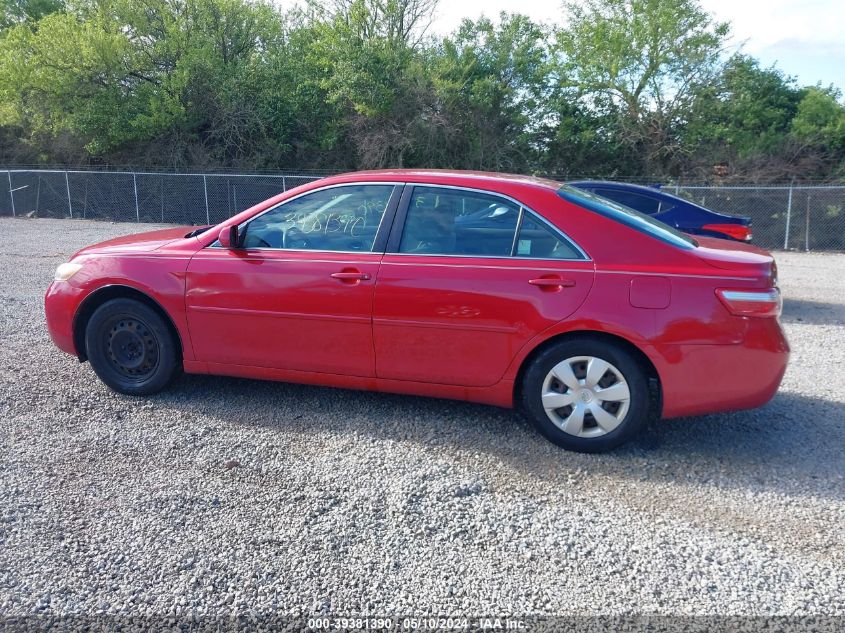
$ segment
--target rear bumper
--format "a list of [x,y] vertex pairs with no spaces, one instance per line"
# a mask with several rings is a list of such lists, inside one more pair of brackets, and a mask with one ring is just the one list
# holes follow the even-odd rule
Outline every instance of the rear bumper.
[[48,332],[55,345],[63,351],[73,355],[80,356],[74,341],[73,330],[73,323],[78,307],[83,295],[83,291],[64,281],[58,282],[54,281],[50,284],[45,295],[45,313]]
[[789,356],[789,346],[778,321],[773,318],[748,318],[746,336],[740,345],[688,345],[684,344],[661,346],[658,350],[659,361],[655,363],[661,379],[663,399],[662,417],[669,418],[759,407],[769,401],[777,392],[786,369]]

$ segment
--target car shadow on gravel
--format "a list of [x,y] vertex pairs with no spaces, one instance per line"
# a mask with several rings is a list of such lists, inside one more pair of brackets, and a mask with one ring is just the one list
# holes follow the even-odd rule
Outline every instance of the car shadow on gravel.
[[[648,454],[683,463],[695,462],[699,472],[709,465],[713,470],[708,475],[718,475],[716,484],[765,489],[788,494],[799,492],[804,496],[811,494],[828,498],[845,499],[845,403],[781,392],[767,405],[757,409],[655,422],[637,445]],[[687,473],[677,472],[678,476],[687,477]]]
[[460,402],[291,384],[205,376],[184,376],[170,391],[155,397],[159,404],[211,416],[221,423],[274,428],[299,434],[322,433],[410,443],[438,453],[445,459],[460,459],[461,453],[486,453],[518,474],[564,484],[573,473],[595,473],[614,478],[688,483],[749,491],[845,499],[845,403],[810,398],[790,393],[780,393],[768,405],[755,410],[654,422],[640,438],[608,454],[588,455],[565,451],[544,440],[519,413],[494,407]]
[[783,302],[783,309],[782,320],[787,323],[796,323],[830,325],[845,325],[845,304],[830,303],[807,300],[785,298]]

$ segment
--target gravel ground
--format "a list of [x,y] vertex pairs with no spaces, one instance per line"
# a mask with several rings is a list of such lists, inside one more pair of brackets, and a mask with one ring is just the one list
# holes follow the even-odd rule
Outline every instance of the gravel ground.
[[82,245],[139,230],[137,225],[58,220],[16,220],[0,219],[2,365],[0,380],[0,615],[120,614],[145,617],[292,614],[630,614],[845,615],[845,268],[845,254],[780,253],[778,259],[786,299],[784,320],[794,354],[779,396],[760,410],[660,422],[645,438],[610,455],[583,455],[565,452],[546,442],[513,412],[464,403],[213,377],[184,376],[168,392],[144,399],[116,395],[99,382],[89,367],[53,348],[44,326],[42,296],[56,266]]

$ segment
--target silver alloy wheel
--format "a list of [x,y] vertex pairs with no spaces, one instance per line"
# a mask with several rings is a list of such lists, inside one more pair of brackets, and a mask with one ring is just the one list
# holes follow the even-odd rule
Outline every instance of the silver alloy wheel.
[[558,428],[571,435],[588,438],[604,435],[616,429],[623,421],[628,412],[630,401],[630,389],[622,373],[612,364],[600,358],[589,356],[579,356],[566,359],[554,366],[544,379],[541,392],[542,404],[547,416]]

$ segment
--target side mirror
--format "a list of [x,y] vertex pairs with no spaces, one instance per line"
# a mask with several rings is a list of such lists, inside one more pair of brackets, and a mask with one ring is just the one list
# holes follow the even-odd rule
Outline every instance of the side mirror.
[[219,233],[218,238],[220,245],[224,248],[238,248],[239,244],[238,225],[224,227]]

